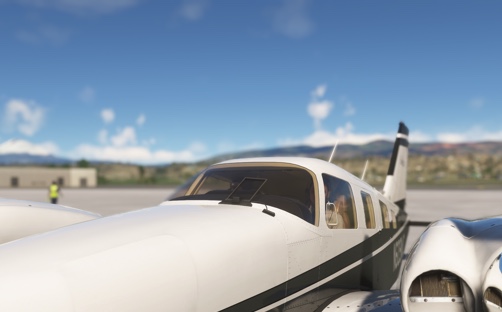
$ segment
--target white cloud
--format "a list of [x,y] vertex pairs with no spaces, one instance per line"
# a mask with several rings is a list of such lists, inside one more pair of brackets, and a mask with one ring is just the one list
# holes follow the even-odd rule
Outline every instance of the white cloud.
[[167,163],[176,161],[185,162],[189,162],[201,159],[205,157],[201,152],[201,150],[206,148],[198,143],[195,143],[194,145],[185,150],[180,151],[158,150],[151,150],[145,147],[137,146],[113,146],[101,147],[84,144],[78,146],[71,154],[76,159],[84,158],[94,160],[139,163],[150,164]]
[[78,96],[81,101],[85,103],[89,103],[95,100],[95,90],[91,87],[87,86],[80,91]]
[[301,139],[291,139],[291,138],[279,140],[278,144],[282,146],[307,145],[317,147],[334,145],[337,141],[340,144],[365,144],[377,140],[394,140],[395,136],[395,133],[372,133],[368,134],[360,133],[355,133],[353,125],[350,123],[346,123],[344,127],[339,127],[333,132],[322,130],[318,130],[306,137]]
[[441,133],[437,135],[437,139],[439,142],[452,143],[457,143],[464,142],[465,140],[465,135],[458,133]]
[[410,131],[409,136],[409,142],[414,143],[422,143],[429,142],[433,141],[432,136],[429,135],[418,130],[416,131]]
[[113,121],[115,118],[115,114],[113,110],[111,109],[103,109],[101,112],[101,117],[106,124],[113,122]]
[[327,89],[327,85],[320,85],[314,89],[311,93],[312,99],[308,106],[307,110],[309,114],[314,120],[314,124],[316,129],[320,129],[322,120],[328,117],[330,112],[334,105],[331,101],[321,99],[325,94]]
[[97,14],[110,13],[131,7],[140,2],[139,0],[10,0],[13,2],[29,6],[43,8],[55,9],[78,14],[99,13]]
[[109,139],[114,147],[122,147],[128,145],[132,145],[136,144],[136,134],[134,128],[130,127],[126,127],[120,131],[114,136]]
[[208,5],[208,1],[204,0],[184,0],[179,10],[179,12],[180,16],[187,20],[194,21],[201,19],[207,9]]
[[11,131],[14,129],[27,136],[32,136],[39,130],[44,120],[45,112],[43,108],[33,101],[26,101],[15,99],[13,99],[6,103],[5,110],[4,125],[7,131]]
[[28,154],[45,156],[52,155],[56,155],[59,151],[58,147],[52,142],[48,142],[37,144],[32,143],[24,140],[16,140],[12,139],[4,142],[0,144],[0,154],[23,153],[28,153]]
[[308,0],[284,0],[281,7],[275,12],[273,23],[274,30],[280,34],[284,35],[291,38],[302,38],[311,34],[315,28],[312,20],[308,15]]
[[311,93],[312,98],[314,99],[318,99],[324,97],[325,94],[327,90],[327,85],[325,84],[321,85],[320,85],[314,89]]
[[140,114],[142,115],[139,115],[136,121],[136,123],[138,126],[142,126],[145,122],[146,120],[146,116],[144,114]]
[[329,101],[325,100],[324,101],[314,102],[309,103],[308,110],[309,115],[314,119],[315,124],[316,128],[320,128],[322,120],[323,120],[328,117],[330,112],[333,107],[333,103]]
[[101,130],[98,134],[98,140],[101,145],[99,146],[87,143],[78,145],[75,149],[67,154],[67,156],[75,159],[79,159],[83,158],[92,160],[152,164],[165,163],[176,161],[188,162],[207,158],[206,147],[202,142],[194,142],[184,150],[180,151],[173,151],[162,149],[155,150],[151,147],[157,143],[153,137],[147,140],[142,140],[139,144],[134,127],[129,126],[118,130],[115,135],[110,135],[106,129]]
[[487,141],[502,141],[502,130],[498,131],[488,131],[478,126],[474,126],[464,132],[448,132],[438,133],[435,137],[436,141],[447,143],[474,142]]
[[[338,141],[339,144],[357,144],[355,145],[365,144],[377,140],[381,140],[394,141],[396,136],[396,132],[382,133],[355,133],[352,123],[347,123],[343,126],[338,128],[332,132],[320,129],[316,130],[311,134],[303,138],[291,138],[281,139],[277,142],[279,146],[286,146],[307,145],[316,147],[327,146],[332,146]],[[502,130],[498,131],[487,131],[477,125],[464,132],[442,132],[434,134],[428,134],[418,130],[414,131],[410,131],[409,140],[412,143],[424,143],[431,142],[454,143],[490,141],[502,141]]]
[[69,30],[49,25],[45,25],[33,30],[18,30],[15,35],[17,39],[23,42],[31,44],[36,44],[49,43],[55,45],[60,45],[68,41],[70,37],[71,33]]

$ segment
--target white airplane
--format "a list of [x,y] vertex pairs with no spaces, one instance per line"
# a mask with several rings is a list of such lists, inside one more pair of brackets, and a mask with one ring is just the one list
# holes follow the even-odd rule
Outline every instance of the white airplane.
[[[331,163],[316,159],[284,157],[241,159],[219,163],[209,167],[179,190],[173,197],[158,206],[102,218],[98,215],[63,206],[0,199],[0,311],[314,311],[331,311],[338,308],[347,311],[401,311],[445,310],[450,311],[478,311],[483,304],[493,311],[500,309],[501,267],[493,255],[501,253],[498,232],[502,221],[479,221],[472,226],[463,221],[445,220],[430,226],[413,250],[403,272],[400,297],[399,291],[390,289],[398,278],[409,224],[405,209],[408,128],[401,123],[398,132],[383,193]],[[483,244],[486,238],[493,250],[465,255]],[[464,263],[472,267],[467,276],[463,274]],[[479,289],[489,289],[489,295],[482,295]],[[450,239],[456,240],[454,246],[448,246]],[[464,242],[460,249],[455,247],[458,242]],[[428,256],[430,249],[438,252]]]

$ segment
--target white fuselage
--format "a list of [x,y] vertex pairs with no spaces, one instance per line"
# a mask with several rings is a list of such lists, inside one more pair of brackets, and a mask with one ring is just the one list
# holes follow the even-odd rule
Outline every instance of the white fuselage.
[[[318,210],[317,224],[311,224],[296,216],[275,207],[254,203],[250,206],[222,204],[213,200],[200,200],[168,201],[154,207],[76,224],[0,245],[0,310],[7,311],[220,311],[269,310],[320,289],[317,299],[307,299],[307,303],[318,299],[326,288],[389,287],[393,283],[398,272],[407,231],[407,221],[391,203],[373,189],[336,166],[320,166],[320,161],[307,162],[318,183],[322,183],[321,173],[326,172],[345,179],[350,183],[354,194],[359,194],[363,191],[371,194],[375,211],[376,228],[366,228],[361,196],[354,196],[358,221],[353,229],[333,229],[326,226],[324,206]],[[391,210],[402,219],[396,228],[386,230],[378,201],[384,201]],[[324,202],[324,192],[318,192],[319,202]],[[275,216],[263,213],[264,207],[274,212]],[[383,263],[387,265],[380,270],[374,270]]]

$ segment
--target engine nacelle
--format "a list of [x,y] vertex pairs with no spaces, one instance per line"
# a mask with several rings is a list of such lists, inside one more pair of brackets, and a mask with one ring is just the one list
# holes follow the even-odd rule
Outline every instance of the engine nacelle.
[[429,226],[412,249],[404,268],[401,283],[401,298],[403,310],[409,312],[425,311],[430,312],[439,311],[443,312],[452,311],[493,311],[500,310],[502,306],[502,277],[500,263],[500,254],[502,250],[502,218],[491,218],[474,221],[467,221],[459,219],[445,219],[434,223]]
[[490,266],[488,270],[482,287],[483,291],[483,302],[485,306],[486,311],[492,312],[495,311],[502,311],[502,268],[501,255],[499,254],[497,258],[493,262]]
[[0,198],[0,244],[8,242],[31,235],[42,233],[62,227],[102,217],[99,214],[60,205],[28,201],[6,199]]

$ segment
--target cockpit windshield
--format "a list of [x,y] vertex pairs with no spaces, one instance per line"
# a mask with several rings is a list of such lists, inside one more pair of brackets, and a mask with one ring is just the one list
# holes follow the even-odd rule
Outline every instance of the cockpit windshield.
[[[272,206],[289,212],[312,223],[315,223],[315,196],[312,196],[313,182],[312,174],[305,169],[293,166],[253,166],[241,164],[237,165],[224,165],[212,167],[203,172],[193,181],[182,188],[184,195],[177,192],[176,197],[169,200],[217,200],[224,203],[229,203],[232,199],[232,194],[238,194],[242,197],[248,187],[249,196],[244,195],[249,201]],[[238,192],[234,192],[239,185]]]

